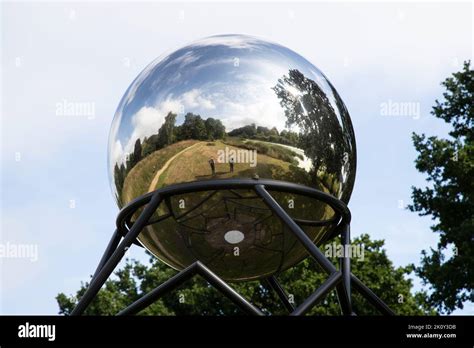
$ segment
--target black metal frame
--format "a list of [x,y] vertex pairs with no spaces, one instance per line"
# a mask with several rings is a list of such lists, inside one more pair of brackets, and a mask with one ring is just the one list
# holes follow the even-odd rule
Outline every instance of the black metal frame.
[[[165,215],[154,220],[150,220],[160,203],[174,195],[203,191],[250,189],[255,191],[272,211],[290,230],[313,258],[328,275],[328,279],[301,304],[295,308],[275,276],[266,279],[266,285],[275,291],[290,315],[304,315],[331,290],[336,289],[343,315],[353,315],[351,290],[352,286],[377,309],[384,315],[394,315],[394,312],[350,271],[350,258],[348,254],[340,258],[339,271],[326,257],[302,229],[300,225],[320,226],[330,224],[337,224],[334,232],[328,239],[340,234],[343,246],[350,245],[350,226],[351,214],[344,202],[327,193],[302,185],[267,179],[218,179],[178,184],[162,188],[144,195],[131,202],[119,212],[116,222],[117,227],[101,259],[88,288],[70,315],[81,315],[99,291],[131,245],[134,243],[140,245],[136,239],[145,226],[169,217]],[[265,315],[198,260],[117,314],[120,315],[136,314],[157,300],[164,294],[175,289],[183,283],[198,274],[247,313],[255,315]],[[321,221],[298,220],[290,217],[268,191],[276,191],[308,196],[328,204],[335,212],[334,219]],[[131,218],[142,206],[144,209],[133,223]]]

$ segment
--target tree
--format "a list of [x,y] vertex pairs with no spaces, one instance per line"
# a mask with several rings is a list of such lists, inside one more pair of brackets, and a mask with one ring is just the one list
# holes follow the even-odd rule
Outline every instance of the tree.
[[158,131],[157,144],[157,149],[160,149],[172,144],[175,140],[174,129],[177,115],[171,112],[169,112],[165,118],[165,121]]
[[[465,62],[462,71],[455,73],[441,84],[447,89],[443,94],[444,100],[435,102],[431,114],[452,125],[452,129],[449,133],[450,138],[446,139],[431,136],[427,138],[424,134],[413,134],[413,142],[418,154],[415,167],[421,172],[427,174],[430,185],[424,188],[412,188],[413,203],[409,208],[420,215],[429,215],[437,222],[431,227],[435,233],[439,233],[440,238],[436,249],[422,251],[421,265],[415,268],[415,273],[422,278],[425,284],[429,284],[432,290],[429,298],[430,304],[442,311],[449,313],[456,308],[463,308],[463,302],[468,301],[474,302],[474,133],[474,72],[470,67],[470,62]],[[452,255],[448,256],[446,250],[452,250]]]
[[117,199],[120,204],[121,202],[121,197],[124,183],[126,175],[126,171],[125,167],[123,163],[119,166],[119,163],[117,162],[114,167],[114,178],[115,186],[117,190]]
[[[347,154],[351,155],[355,146],[351,132],[350,119],[340,110],[345,110],[345,106],[335,90],[331,87],[335,99],[333,104],[328,98],[328,94],[319,86],[317,82],[307,77],[297,69],[290,69],[287,75],[283,75],[272,89],[278,98],[286,116],[286,125],[290,130],[294,125],[299,128],[298,144],[305,154],[311,161],[312,165],[310,179],[315,180],[314,184],[318,185],[315,179],[322,180],[318,175],[321,172],[343,181],[340,177],[341,170],[345,165],[349,176],[348,180],[353,182],[355,174],[355,161],[347,161]],[[345,202],[349,199],[352,190],[343,190],[340,198]],[[325,185],[332,185],[326,180]],[[297,95],[291,91],[296,89]]]
[[158,136],[159,135],[155,134],[149,137],[145,137],[142,143],[142,156],[145,157],[146,157],[152,153],[157,150],[157,140]]
[[256,126],[253,122],[252,124],[237,128],[228,133],[231,136],[238,136],[246,138],[254,138],[257,133],[257,128]]
[[142,151],[141,140],[139,139],[137,139],[134,146],[133,159],[133,165],[130,167],[132,167],[140,161],[142,157]]
[[[425,293],[411,294],[412,282],[404,277],[410,269],[402,267],[395,268],[383,249],[383,241],[371,241],[367,234],[353,240],[354,244],[362,243],[365,247],[364,260],[352,262],[352,271],[399,314],[412,315],[435,314],[435,312],[425,305]],[[91,315],[113,315],[177,273],[152,256],[149,267],[129,259],[124,268],[116,272],[114,278],[108,281],[85,313]],[[143,315],[234,315],[242,313],[233,304],[200,278],[194,277],[176,290],[168,294],[142,312]],[[300,303],[328,277],[312,259],[307,259],[296,266],[282,273],[279,278],[286,291],[294,296],[295,304]],[[258,281],[244,283],[235,283],[231,284],[237,291],[265,312],[278,315],[288,314],[273,292],[262,286]],[[309,314],[328,315],[339,315],[340,312],[334,290],[321,304],[314,307]],[[67,296],[61,293],[56,297],[61,314],[69,314],[77,303],[77,299],[83,295],[88,284],[83,284],[75,296]],[[361,315],[379,314],[356,292],[353,297],[355,311]],[[336,265],[338,259],[332,259]],[[325,250],[324,245],[320,250]]]
[[196,115],[192,113],[187,113],[185,116],[185,120],[183,124],[179,128],[179,134],[180,140],[190,139],[201,140],[205,140],[207,137],[207,133],[205,124],[200,115]]
[[256,130],[257,132],[257,134],[262,134],[266,136],[270,135],[270,130],[266,127],[262,126],[258,126]]
[[207,118],[205,121],[205,126],[208,140],[209,139],[223,139],[225,136],[225,128],[221,121],[217,119],[211,118]]

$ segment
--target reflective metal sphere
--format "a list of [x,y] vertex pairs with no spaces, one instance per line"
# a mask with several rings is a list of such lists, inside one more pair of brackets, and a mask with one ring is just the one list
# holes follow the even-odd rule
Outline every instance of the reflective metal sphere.
[[[298,54],[283,46],[247,36],[223,35],[197,41],[153,62],[142,71],[127,90],[118,107],[111,128],[109,143],[109,169],[112,189],[120,208],[142,194],[173,184],[199,180],[258,177],[298,183],[330,193],[348,203],[354,183],[356,163],[355,139],[350,117],[339,95],[324,75],[313,65]],[[198,259],[226,280],[235,281],[261,278],[283,271],[305,258],[307,254],[296,239],[254,192],[227,190],[215,192],[203,192],[177,196],[161,204],[155,215],[160,216],[170,213],[171,217],[147,227],[138,237],[143,246],[174,269],[182,269]],[[271,191],[275,198],[292,217],[307,220],[330,219],[335,212],[326,204],[301,196]],[[325,240],[335,226],[316,227],[302,226],[306,233],[318,244]]]

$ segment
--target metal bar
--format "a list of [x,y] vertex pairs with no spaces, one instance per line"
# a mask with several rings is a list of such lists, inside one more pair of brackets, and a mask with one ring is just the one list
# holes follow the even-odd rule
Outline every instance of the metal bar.
[[339,220],[339,217],[337,213],[336,214],[333,218],[324,220],[317,221],[311,220],[307,220],[295,218],[292,219],[299,225],[308,226],[315,226],[315,227],[331,225],[336,225]]
[[324,255],[314,243],[306,234],[297,224],[285,211],[268,192],[263,185],[255,185],[255,189],[257,193],[277,216],[285,223],[300,241],[308,252],[313,256],[318,263],[328,274],[332,274],[338,271],[336,268]]
[[342,275],[342,282],[338,285],[337,290],[338,297],[341,307],[342,311],[344,315],[352,315],[351,290],[351,277],[349,247],[350,249],[350,227],[347,223],[346,225],[342,226],[341,233],[341,242],[343,247],[344,253],[343,257],[340,258],[340,268]]
[[197,268],[197,272],[206,280],[218,290],[222,293],[241,309],[247,313],[260,316],[265,315],[258,308],[254,306],[239,294],[225,282],[219,277],[215,274],[203,264],[198,261],[196,262]]
[[294,311],[295,309],[294,305],[290,302],[288,297],[285,291],[282,287],[280,283],[278,281],[275,276],[272,276],[268,278],[267,277],[266,281],[270,287],[274,290],[285,307],[288,311],[290,313]]
[[351,280],[353,284],[355,289],[371,303],[377,309],[383,314],[392,316],[396,314],[374,293],[363,283],[358,279],[355,275],[351,274]]
[[108,260],[117,247],[122,237],[118,230],[119,229],[116,229],[113,234],[101,258],[92,278],[95,278],[104,265]]
[[160,222],[172,216],[171,214],[166,214],[161,216],[160,216],[157,218],[153,220],[149,220],[147,223],[147,226],[150,225]]
[[294,316],[304,315],[308,311],[319,301],[341,281],[342,275],[340,272],[335,272],[329,276],[327,280],[314,292],[299,306],[289,315]]
[[178,216],[172,215],[174,216],[176,220],[181,219],[195,210],[201,206],[205,203],[216,194],[217,194],[218,191],[213,191],[212,193],[208,195],[190,209]]
[[336,286],[336,288],[338,301],[339,303],[342,315],[351,315],[352,313],[351,309],[350,298],[347,297],[347,294],[345,290],[343,285],[343,281]]
[[125,253],[151,217],[161,201],[162,197],[156,190],[155,193],[146,207],[137,220],[115,250],[96,276],[92,279],[88,288],[70,315],[80,315],[90,303],[113,271],[124,255]]
[[[339,296],[345,303],[345,314],[350,312],[351,284],[380,311],[385,314],[394,315],[393,311],[365,285],[356,277],[350,273],[350,259],[346,257],[340,261],[341,271],[339,272],[297,224],[306,225],[324,225],[330,223],[332,219],[318,222],[294,219],[290,217],[271,195],[267,190],[285,192],[305,195],[328,204],[335,212],[334,222],[338,226],[329,237],[329,239],[340,233],[344,239],[342,244],[348,244],[350,235],[348,227],[351,219],[350,212],[345,203],[330,194],[302,185],[269,179],[218,179],[171,185],[140,196],[125,206],[118,215],[116,220],[117,228],[101,259],[88,288],[71,315],[79,315],[85,310],[112,272],[141,231],[146,226],[162,200],[174,195],[201,191],[216,190],[224,190],[253,189],[264,201],[270,208],[287,226],[303,245],[309,253],[330,276],[327,280],[297,308],[290,315],[300,315],[305,313],[330,290],[337,286]],[[246,300],[216,275],[199,262],[195,262],[188,271],[184,270],[174,277],[161,285],[151,293],[146,295],[118,314],[128,314],[146,307],[153,297],[158,298],[157,293],[162,294],[177,286],[198,273],[246,312],[263,315],[261,311]],[[130,228],[127,227],[127,219],[143,206],[147,206]],[[286,296],[285,292],[277,283],[282,292],[277,294]],[[117,235],[125,237],[120,244]],[[288,310],[291,303],[283,301]],[[157,219],[170,217],[164,216]],[[346,238],[343,233],[348,233]]]
[[350,225],[348,224],[342,227],[343,229],[341,235],[341,241],[344,248],[344,256],[341,260],[342,283],[345,291],[349,306],[348,310],[349,310],[348,314],[352,314],[351,293],[351,263],[349,251],[350,245]]
[[164,187],[152,192],[143,195],[130,202],[121,210],[117,219],[117,225],[122,220],[124,215],[128,215],[129,210],[135,210],[139,207],[147,203],[155,192],[159,192],[162,197],[166,197],[170,195],[175,195],[201,191],[218,190],[253,189],[257,185],[262,185],[271,190],[276,190],[284,192],[306,195],[326,203],[336,212],[340,214],[346,224],[350,221],[351,217],[350,211],[345,203],[328,193],[303,185],[283,181],[267,179],[258,179],[230,178],[228,179],[216,179],[176,184]]
[[153,303],[166,293],[175,289],[186,281],[190,279],[195,275],[197,271],[197,267],[196,262],[192,264],[162,284],[127,307],[121,311],[116,315],[120,316],[127,315],[132,315],[138,313]]

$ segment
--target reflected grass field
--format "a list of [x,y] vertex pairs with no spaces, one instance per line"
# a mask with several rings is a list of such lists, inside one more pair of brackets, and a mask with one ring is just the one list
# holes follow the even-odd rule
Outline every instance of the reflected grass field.
[[158,170],[173,156],[190,146],[191,146],[199,141],[194,140],[186,140],[171,145],[160,150],[154,152],[136,164],[130,171],[125,179],[122,194],[122,202],[125,204],[145,193],[149,192],[149,186],[157,170]]

